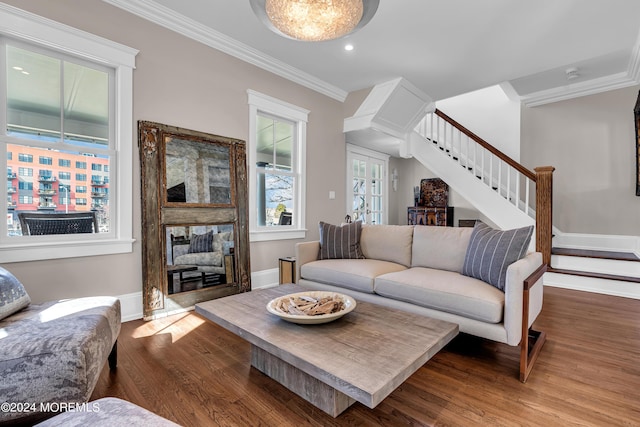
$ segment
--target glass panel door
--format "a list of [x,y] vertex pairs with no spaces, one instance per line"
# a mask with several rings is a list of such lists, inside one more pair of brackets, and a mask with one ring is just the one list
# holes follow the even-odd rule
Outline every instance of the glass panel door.
[[368,224],[382,224],[386,223],[385,201],[386,195],[385,177],[386,175],[386,161],[372,157],[352,152],[349,152],[347,157],[349,166],[348,177],[349,186],[348,193],[348,204],[349,214],[353,221],[360,220]]

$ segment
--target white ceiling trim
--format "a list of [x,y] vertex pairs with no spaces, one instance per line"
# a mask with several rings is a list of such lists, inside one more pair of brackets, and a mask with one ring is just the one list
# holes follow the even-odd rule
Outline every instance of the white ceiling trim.
[[537,92],[528,95],[520,96],[520,100],[526,107],[533,107],[574,98],[601,93],[612,90],[620,89],[636,85],[640,83],[640,33],[637,40],[632,50],[628,64],[627,71],[570,85]]
[[521,101],[526,107],[533,107],[580,97],[628,87],[639,83],[629,76],[628,72],[624,72],[587,81],[537,92],[519,97]]
[[263,53],[245,44],[239,42],[196,21],[178,14],[174,11],[151,0],[102,0],[105,2],[199,42],[296,83],[344,103],[348,93],[341,89]]

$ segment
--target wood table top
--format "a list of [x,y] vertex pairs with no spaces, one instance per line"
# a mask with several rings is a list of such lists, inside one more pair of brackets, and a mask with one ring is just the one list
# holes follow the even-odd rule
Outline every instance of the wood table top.
[[354,311],[330,323],[315,325],[302,325],[290,323],[268,312],[266,306],[272,299],[291,293],[308,291],[300,286],[290,284],[271,288],[252,291],[196,304],[196,312],[243,338],[253,344],[340,391],[372,409],[425,363],[458,334],[459,325],[374,304],[358,301]]

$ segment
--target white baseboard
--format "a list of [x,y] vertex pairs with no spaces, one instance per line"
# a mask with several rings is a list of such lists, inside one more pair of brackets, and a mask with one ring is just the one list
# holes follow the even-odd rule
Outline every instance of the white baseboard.
[[122,317],[122,322],[140,319],[143,317],[143,303],[142,292],[129,293],[131,294],[119,295],[118,297],[121,303]]
[[[133,293],[116,296],[120,299],[122,312],[122,322],[126,322],[143,318],[143,313],[142,292],[137,292]],[[252,289],[263,289],[278,286],[279,282],[279,269],[277,268],[257,272],[253,272],[251,275]]]
[[278,267],[273,269],[265,270],[251,273],[251,285],[252,289],[261,289],[273,287],[278,286],[279,282],[279,271]]
[[611,280],[596,278],[582,277],[548,272],[543,275],[543,282],[545,286],[549,286],[608,295],[637,299],[640,299],[640,287],[637,283]]

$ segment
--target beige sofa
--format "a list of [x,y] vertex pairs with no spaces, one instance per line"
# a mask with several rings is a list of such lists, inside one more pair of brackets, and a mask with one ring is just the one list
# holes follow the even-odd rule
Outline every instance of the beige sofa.
[[521,259],[508,266],[503,291],[481,280],[461,274],[473,228],[417,226],[363,225],[359,243],[365,259],[319,259],[320,241],[304,242],[296,245],[297,272],[298,284],[309,289],[341,292],[360,300],[396,308],[456,323],[462,332],[514,346],[521,345],[520,380],[525,382],[545,338],[544,333],[529,329],[541,310],[543,301],[542,275],[545,270],[540,252],[529,252]]

